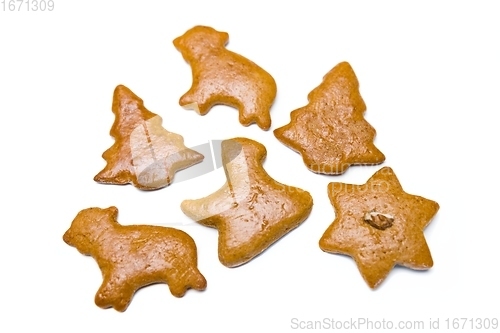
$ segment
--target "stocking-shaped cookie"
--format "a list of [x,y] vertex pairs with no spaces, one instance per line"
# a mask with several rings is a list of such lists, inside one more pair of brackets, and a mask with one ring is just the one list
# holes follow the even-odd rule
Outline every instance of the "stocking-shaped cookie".
[[222,142],[222,159],[227,179],[226,183],[216,192],[204,198],[196,200],[184,200],[180,206],[185,214],[202,225],[217,228],[219,232],[218,252],[221,263],[228,267],[234,267],[246,263],[266,249],[273,243],[303,222],[309,216],[313,203],[311,195],[306,191],[279,183],[269,176],[263,168],[262,163],[266,155],[266,148],[261,144],[246,138],[236,138]]
[[115,115],[115,120],[110,133],[115,139],[115,143],[111,148],[104,152],[103,157],[107,163],[106,167],[93,178],[96,182],[114,184],[124,184],[131,183],[138,188],[144,190],[153,190],[168,186],[173,180],[175,172],[193,165],[202,161],[205,156],[184,146],[182,136],[163,129],[161,117],[144,108],[143,101],[125,86],[120,85],[115,88],[112,110]]
[[360,94],[358,81],[351,67],[346,61],[335,66],[324,78],[322,83],[308,94],[309,104],[292,112],[290,123],[274,131],[275,136],[284,144],[301,154],[307,168],[313,172],[334,175],[343,173],[350,165],[365,164],[371,165],[382,163],[386,157],[376,148],[373,142],[376,133],[374,129],[364,118],[366,107]]
[[69,245],[75,247],[83,254],[92,256],[97,262],[102,272],[103,282],[95,297],[95,302],[99,307],[106,308],[112,307],[119,311],[125,311],[129,304],[134,294],[139,288],[156,283],[167,283],[172,294],[177,297],[182,297],[189,288],[203,291],[206,287],[206,280],[197,267],[197,248],[192,238],[183,231],[172,228],[144,225],[132,225],[122,226],[116,220],[118,212],[117,207],[110,207],[105,209],[97,208],[88,208],[78,213],[62,239]]

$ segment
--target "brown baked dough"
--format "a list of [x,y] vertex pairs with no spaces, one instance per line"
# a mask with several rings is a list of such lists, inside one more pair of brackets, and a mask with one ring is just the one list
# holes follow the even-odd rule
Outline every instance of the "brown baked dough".
[[92,256],[97,262],[102,272],[103,282],[95,297],[95,304],[102,308],[112,307],[119,311],[125,311],[129,304],[134,294],[139,288],[156,283],[167,283],[172,294],[177,297],[182,297],[189,288],[203,291],[206,287],[206,280],[197,267],[197,249],[195,243],[191,237],[183,231],[166,227],[142,225],[134,225],[122,226],[116,220],[118,212],[117,207],[110,207],[106,209],[96,208],[89,208],[79,212],[68,231],[64,234],[63,239],[68,245],[75,247],[83,254]]
[[269,176],[262,167],[262,163],[266,155],[266,149],[262,144],[246,138],[236,138],[222,141],[222,159],[227,178],[227,182],[216,192],[204,198],[196,200],[186,200],[182,202],[181,207],[184,213],[192,219],[206,226],[217,228],[219,232],[218,251],[220,263],[228,267],[235,267],[248,262],[290,231],[300,225],[310,214],[313,204],[313,199],[309,193],[301,189],[279,183]]
[[173,180],[175,172],[193,165],[202,161],[205,156],[183,145],[183,136],[168,131],[162,127],[162,118],[146,109],[141,99],[125,86],[119,84],[114,91],[112,110],[115,115],[115,120],[110,133],[115,141],[111,148],[104,152],[103,157],[107,163],[106,167],[94,177],[95,182],[120,185],[130,183],[142,190],[155,190],[169,185]]
[[423,231],[440,208],[437,202],[404,192],[396,176],[391,168],[385,167],[376,172],[364,185],[354,185],[342,183],[329,183],[328,188],[328,194],[336,215],[334,222],[329,226],[320,240],[319,245],[323,251],[348,255],[354,259],[362,276],[371,288],[376,288],[386,277],[395,265],[400,265],[417,270],[425,270],[433,267],[433,261]]
[[229,36],[226,32],[220,32],[210,27],[202,26],[196,26],[189,30],[183,35],[173,41],[174,45],[181,53],[183,57],[189,64],[192,70],[192,86],[189,91],[180,98],[179,104],[186,108],[196,110],[200,115],[204,115],[216,104],[228,105],[239,110],[239,120],[242,125],[247,126],[255,122],[261,128],[265,130],[269,129],[271,124],[270,109],[274,101],[277,90],[275,81],[272,76],[256,64],[240,55],[225,49]]
[[336,175],[344,173],[349,166],[363,164],[369,165],[380,164],[385,160],[385,156],[372,144],[376,133],[374,128],[364,119],[365,104],[360,94],[358,81],[350,65],[345,61],[336,66],[324,77],[323,82],[308,95],[309,104],[291,112],[291,122],[283,127],[274,130],[275,137],[284,144],[301,154],[305,164],[310,171],[323,174]]

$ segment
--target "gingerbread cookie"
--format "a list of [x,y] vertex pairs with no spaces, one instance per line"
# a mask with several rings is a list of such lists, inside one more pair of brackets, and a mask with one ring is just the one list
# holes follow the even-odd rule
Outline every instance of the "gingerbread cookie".
[[336,66],[324,77],[323,82],[308,94],[309,104],[292,112],[290,123],[274,131],[276,138],[284,144],[301,154],[307,168],[316,173],[335,175],[344,173],[349,166],[363,164],[372,165],[382,163],[386,157],[372,144],[376,133],[374,129],[364,118],[365,104],[360,94],[358,81],[350,65],[345,61]]
[[103,282],[95,297],[95,304],[102,308],[112,307],[119,311],[125,311],[129,304],[134,294],[139,288],[156,283],[167,283],[172,294],[177,297],[182,297],[189,287],[200,291],[206,289],[206,280],[197,267],[197,248],[192,238],[183,231],[171,228],[157,226],[139,225],[122,226],[116,220],[118,212],[117,207],[110,207],[106,209],[96,208],[85,209],[79,212],[68,231],[64,234],[63,239],[68,245],[75,247],[83,254],[92,256],[97,262],[102,272]]
[[273,77],[253,62],[236,53],[230,51],[225,48],[229,38],[227,33],[217,31],[210,27],[196,26],[174,40],[174,44],[191,67],[193,80],[191,89],[179,99],[180,106],[196,110],[200,115],[204,115],[216,104],[228,105],[239,110],[239,119],[241,124],[245,126],[255,123],[261,128],[265,130],[269,129],[271,124],[270,109],[274,101],[277,90]]
[[200,224],[218,229],[219,233],[218,250],[220,263],[228,267],[235,267],[248,262],[290,231],[300,225],[310,214],[313,203],[311,195],[307,192],[301,189],[281,184],[270,177],[262,167],[262,163],[266,155],[266,149],[262,144],[245,138],[236,138],[222,142],[222,159],[227,181],[218,191],[204,198],[196,200],[186,200],[182,202],[181,208],[186,215]]
[[423,231],[440,208],[437,202],[404,192],[396,176],[391,168],[385,167],[377,172],[363,185],[355,185],[340,183],[330,183],[328,187],[329,198],[335,210],[336,217],[334,221],[328,228],[320,240],[319,245],[323,251],[348,255],[354,259],[363,278],[371,288],[376,288],[386,277],[395,265],[400,265],[417,270],[426,270],[433,266],[433,261]]
[[94,177],[95,182],[110,184],[126,184],[130,183],[142,190],[155,190],[169,185],[173,180],[175,172],[193,165],[202,161],[205,156],[184,146],[182,136],[165,130],[162,126],[162,118],[146,109],[141,99],[125,86],[119,84],[114,91],[112,110],[115,115],[115,120],[110,133],[115,139],[115,143],[111,148],[104,152],[103,157],[107,163],[106,167]]

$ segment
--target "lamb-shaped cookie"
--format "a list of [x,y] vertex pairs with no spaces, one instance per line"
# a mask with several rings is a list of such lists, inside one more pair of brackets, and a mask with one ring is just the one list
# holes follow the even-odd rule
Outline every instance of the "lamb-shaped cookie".
[[313,204],[313,199],[309,193],[301,189],[279,183],[269,176],[263,168],[262,163],[266,155],[266,148],[261,144],[246,138],[236,138],[222,142],[222,159],[227,181],[218,191],[204,198],[196,200],[186,200],[182,202],[181,208],[185,214],[202,225],[215,228],[219,231],[218,251],[220,263],[228,267],[235,267],[246,263],[262,252],[279,239],[302,223],[310,214]]
[[195,243],[191,237],[183,231],[171,228],[157,226],[139,225],[122,226],[116,220],[118,212],[117,207],[110,207],[106,209],[96,208],[90,208],[80,211],[63,237],[64,241],[69,245],[75,247],[83,254],[92,256],[97,262],[102,272],[103,282],[95,297],[95,304],[102,308],[112,307],[121,312],[126,310],[134,294],[139,288],[156,283],[167,283],[172,294],[177,297],[182,297],[189,287],[200,291],[206,289],[206,280],[197,267],[197,249]]
[[312,172],[333,175],[343,174],[350,165],[373,165],[382,163],[385,159],[384,154],[376,148],[373,142],[376,133],[374,128],[363,118],[366,106],[359,92],[359,84],[354,72],[348,62],[342,62],[325,75],[322,83],[308,94],[309,102],[306,106],[291,112],[291,122],[283,127],[274,130],[275,137],[287,146],[300,153],[307,168]]
[[210,27],[196,26],[174,40],[174,45],[181,53],[183,57],[189,64],[192,70],[192,86],[189,91],[180,98],[179,104],[183,107],[196,110],[200,115],[205,115],[216,104],[228,105],[239,110],[239,120],[242,125],[247,126],[255,122],[262,130],[268,130],[271,124],[270,109],[276,96],[277,89],[275,81],[272,76],[256,64],[240,55],[230,51],[225,48],[229,38],[227,33],[217,31]]
[[130,183],[142,190],[155,190],[169,185],[173,180],[175,172],[193,165],[202,161],[204,156],[184,145],[182,136],[168,131],[162,127],[162,118],[146,109],[141,99],[125,86],[119,84],[114,91],[112,110],[115,115],[115,120],[110,133],[115,139],[115,143],[102,155],[107,163],[106,167],[94,177],[95,182],[120,185]]

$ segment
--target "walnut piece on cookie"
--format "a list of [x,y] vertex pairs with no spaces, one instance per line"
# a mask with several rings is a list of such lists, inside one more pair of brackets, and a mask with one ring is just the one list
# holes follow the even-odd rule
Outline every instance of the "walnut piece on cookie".
[[130,183],[142,190],[155,190],[170,185],[176,172],[200,162],[204,159],[203,155],[185,146],[181,135],[167,131],[162,125],[162,118],[146,109],[141,99],[125,86],[119,84],[114,91],[112,110],[115,115],[115,120],[110,133],[115,140],[114,144],[102,154],[107,163],[104,169],[95,176],[94,180],[100,183],[121,185]]
[[117,207],[110,207],[105,209],[97,208],[90,208],[80,211],[62,238],[69,245],[74,247],[83,254],[92,256],[98,264],[102,272],[103,282],[95,297],[95,304],[102,308],[112,307],[121,312],[126,310],[134,294],[139,288],[156,283],[167,283],[172,294],[177,297],[183,297],[189,287],[200,291],[206,288],[206,280],[197,267],[197,249],[195,243],[191,237],[183,231],[172,228],[146,225],[132,225],[122,226],[116,220],[118,212]]
[[215,228],[219,230],[218,253],[220,262],[227,267],[234,267],[247,263],[293,229],[299,226],[310,214],[313,204],[313,199],[308,192],[298,188],[282,184],[270,177],[262,167],[262,163],[266,155],[266,149],[261,143],[245,138],[236,138],[222,141],[222,159],[227,181],[219,190],[204,198],[196,200],[186,200],[182,202],[181,209],[187,216],[203,225]]
[[220,32],[210,27],[202,26],[195,26],[184,34],[173,41],[174,46],[180,51],[183,57],[189,64],[192,70],[192,87],[180,98],[179,103],[183,107],[196,110],[200,115],[205,115],[214,106],[218,104],[227,105],[238,109],[240,123],[245,126],[255,123],[263,130],[268,130],[271,125],[270,109],[276,96],[277,90],[276,83],[272,76],[256,64],[240,55],[226,49],[225,47],[228,42],[229,36],[226,32]]
[[404,192],[396,176],[391,168],[385,167],[377,171],[364,185],[355,185],[335,182],[328,185],[328,194],[336,215],[335,219],[322,236],[319,243],[320,248],[326,252],[344,254],[350,256],[354,259],[363,278],[371,288],[375,288],[384,280],[395,265],[399,265],[418,270],[426,270],[434,266],[430,251],[425,239],[423,231],[437,212],[439,208],[439,204],[431,200]]
[[309,93],[308,97],[309,103],[305,106],[291,112],[291,120],[289,124],[274,130],[276,138],[290,148],[300,153],[306,166],[310,171],[323,174],[336,175],[344,173],[350,165],[373,165],[382,163],[385,159],[384,154],[377,149],[373,143],[376,131],[364,118],[366,107],[359,91],[359,84],[354,72],[348,62],[342,62],[325,75],[321,84]]

